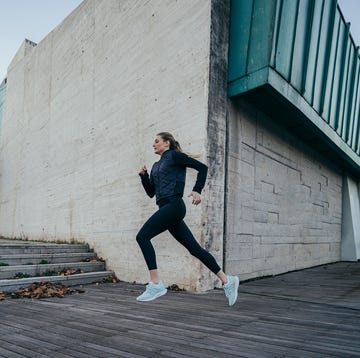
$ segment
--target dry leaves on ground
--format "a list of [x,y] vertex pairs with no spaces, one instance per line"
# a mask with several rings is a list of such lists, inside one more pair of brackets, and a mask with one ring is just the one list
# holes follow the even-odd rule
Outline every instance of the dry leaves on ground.
[[104,283],[115,283],[119,282],[119,280],[115,275],[114,273],[113,275],[109,275],[109,276],[97,281],[96,284],[97,285]]
[[68,268],[63,270],[59,272],[58,271],[58,275],[65,276],[73,275],[75,274],[79,274],[83,273],[83,271],[79,269]]
[[181,288],[176,284],[173,284],[173,285],[166,287],[170,290],[173,291],[185,291],[185,289]]
[[105,262],[105,260],[104,259],[100,257],[101,258],[97,257],[93,257],[89,258],[86,258],[80,261],[85,262]]
[[76,294],[85,292],[84,290],[74,289],[69,289],[64,285],[55,283],[47,282],[35,282],[29,286],[25,288],[21,288],[15,291],[11,292],[0,292],[0,300],[3,300],[8,297],[11,298],[34,298],[38,299],[40,298],[59,297],[63,298],[65,295]]

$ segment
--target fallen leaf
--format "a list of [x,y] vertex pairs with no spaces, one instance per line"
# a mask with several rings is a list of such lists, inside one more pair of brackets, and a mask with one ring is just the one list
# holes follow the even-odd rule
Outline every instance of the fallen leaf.
[[170,290],[175,291],[185,291],[185,289],[180,288],[177,284],[173,284],[173,285],[166,287]]
[[119,282],[119,279],[114,275],[116,274],[111,274],[113,275],[110,275],[102,279],[97,281],[96,283],[97,285],[103,283],[115,283]]
[[[56,283],[47,282],[43,281],[44,282],[35,282],[29,286],[25,288],[21,288],[12,292],[7,292],[3,294],[4,298],[8,296],[12,298],[37,298],[37,299],[41,298],[58,297],[62,298],[66,295],[82,293],[86,292],[84,290],[74,289],[69,289],[64,285]],[[1,294],[0,299],[1,301]]]

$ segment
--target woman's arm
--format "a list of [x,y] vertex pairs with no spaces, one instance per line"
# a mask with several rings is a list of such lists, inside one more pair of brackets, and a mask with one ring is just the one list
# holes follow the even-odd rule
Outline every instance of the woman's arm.
[[147,194],[150,198],[154,197],[155,193],[155,189],[152,182],[149,177],[149,175],[147,171],[146,166],[144,166],[140,169],[139,174],[142,184]]
[[201,194],[201,192],[204,187],[206,179],[208,168],[206,165],[195,159],[181,152],[174,151],[173,154],[173,158],[175,163],[180,166],[193,168],[194,169],[198,171],[196,182],[193,188],[193,191],[198,193]]

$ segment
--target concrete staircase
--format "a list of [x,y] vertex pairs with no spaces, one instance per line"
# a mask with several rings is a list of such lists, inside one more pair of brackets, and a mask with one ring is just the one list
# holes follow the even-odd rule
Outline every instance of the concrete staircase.
[[113,275],[113,271],[107,271],[104,262],[98,259],[95,253],[90,251],[88,245],[84,244],[62,244],[0,239],[0,291],[6,292],[29,286],[34,282],[39,282],[43,281],[59,283],[69,286],[87,284],[103,280]]

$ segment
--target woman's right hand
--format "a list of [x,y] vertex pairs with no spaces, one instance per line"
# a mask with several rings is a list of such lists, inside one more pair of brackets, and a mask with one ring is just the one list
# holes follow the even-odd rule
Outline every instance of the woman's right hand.
[[140,169],[139,173],[140,175],[144,175],[146,173],[147,169],[145,165]]

